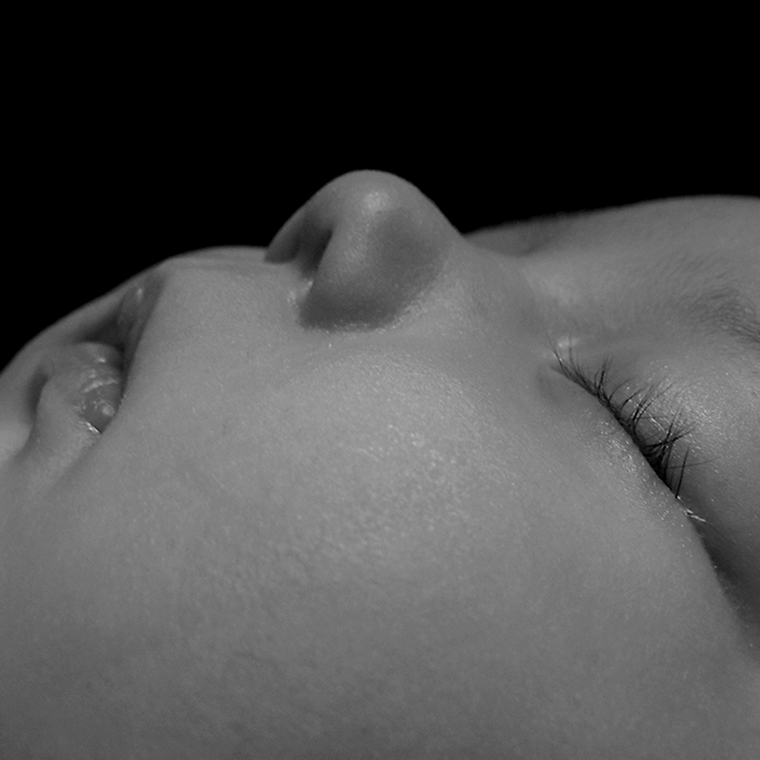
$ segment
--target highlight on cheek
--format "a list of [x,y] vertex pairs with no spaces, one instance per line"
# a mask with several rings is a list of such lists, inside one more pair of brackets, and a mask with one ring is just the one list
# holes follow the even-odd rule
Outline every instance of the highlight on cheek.
[[10,424],[4,424],[0,429],[0,464],[7,458],[12,456],[21,449],[28,438],[29,434],[29,430],[28,426],[20,423],[14,423]]

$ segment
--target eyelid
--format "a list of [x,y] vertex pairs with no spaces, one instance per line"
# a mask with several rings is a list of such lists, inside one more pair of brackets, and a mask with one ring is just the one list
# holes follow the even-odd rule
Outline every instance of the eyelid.
[[[640,387],[632,393],[626,392],[621,396],[622,389],[632,385],[631,381],[619,382],[613,385],[610,381],[612,360],[608,357],[604,358],[599,369],[594,372],[581,365],[570,350],[564,356],[556,349],[555,355],[560,372],[595,397],[612,415],[620,426],[637,447],[654,472],[679,500],[687,467],[692,467],[696,464],[690,456],[691,448],[687,446],[678,463],[671,464],[678,443],[692,432],[693,426],[688,423],[684,408],[673,399],[672,387],[655,384]],[[664,412],[659,409],[669,406],[675,411]],[[700,520],[691,510],[684,510],[695,519]],[[651,410],[656,404],[659,410],[655,415]]]

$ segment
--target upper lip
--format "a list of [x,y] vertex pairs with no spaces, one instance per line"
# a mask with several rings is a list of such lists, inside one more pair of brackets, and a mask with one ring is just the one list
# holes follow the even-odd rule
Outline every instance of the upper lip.
[[125,375],[132,363],[141,338],[156,302],[158,289],[156,278],[148,275],[142,278],[126,292],[120,303],[116,319],[117,340],[122,353]]
[[162,279],[153,272],[149,272],[130,285],[122,296],[114,309],[92,338],[96,342],[105,343],[118,349],[121,354],[124,377],[128,375],[141,339],[162,289]]

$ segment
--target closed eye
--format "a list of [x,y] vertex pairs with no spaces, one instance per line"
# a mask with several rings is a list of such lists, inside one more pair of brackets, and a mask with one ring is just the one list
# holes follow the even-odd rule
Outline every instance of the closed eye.
[[[679,498],[687,469],[695,464],[690,458],[690,449],[683,442],[690,432],[682,413],[678,411],[667,417],[660,413],[654,414],[652,408],[668,391],[660,387],[644,387],[632,393],[622,390],[631,386],[628,382],[613,384],[611,380],[611,360],[607,357],[598,370],[592,371],[580,364],[572,354],[566,357],[555,351],[559,369],[564,375],[596,398],[611,414],[637,447],[659,479]],[[690,513],[696,519],[701,519]]]

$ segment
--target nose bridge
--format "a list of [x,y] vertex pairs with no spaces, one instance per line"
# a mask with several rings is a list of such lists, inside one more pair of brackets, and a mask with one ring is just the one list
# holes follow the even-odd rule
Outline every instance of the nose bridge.
[[458,234],[438,208],[413,186],[397,177],[377,172],[356,172],[337,179],[326,186],[289,220],[270,245],[267,257],[269,261],[291,262],[299,268],[308,285],[299,306],[301,322],[306,326],[327,329],[370,329],[394,321],[430,288],[439,277],[452,243]]

